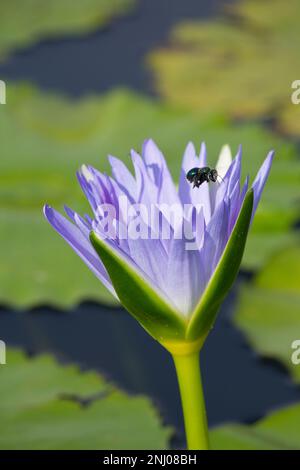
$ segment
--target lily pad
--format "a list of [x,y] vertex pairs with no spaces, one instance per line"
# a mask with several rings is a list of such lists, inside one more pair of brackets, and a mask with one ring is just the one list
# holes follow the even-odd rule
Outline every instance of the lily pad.
[[[219,18],[208,21],[190,21],[177,25],[172,32],[168,46],[152,53],[149,59],[154,75],[157,91],[171,103],[190,109],[200,109],[205,114],[220,113],[234,118],[265,117],[276,117],[280,120],[282,111],[291,101],[291,84],[297,78],[300,65],[298,46],[300,35],[298,21],[300,10],[300,3],[296,0],[292,0],[287,7],[285,0],[244,0],[231,4]],[[289,132],[289,127],[284,125],[285,132]],[[291,105],[289,109],[295,112]]]
[[245,285],[240,289],[236,313],[234,319],[235,323],[245,334],[250,344],[258,353],[264,357],[274,358],[282,362],[289,371],[296,382],[300,383],[300,366],[292,363],[292,343],[296,340],[300,340],[300,314],[299,310],[300,300],[300,241],[298,237],[297,242],[273,256],[267,264],[255,278],[253,282]]
[[233,153],[241,142],[244,147],[243,169],[254,177],[268,150],[274,147],[277,154],[250,236],[270,234],[278,241],[273,244],[266,243],[262,258],[256,258],[255,242],[250,254],[245,253],[248,267],[255,267],[266,259],[281,242],[282,237],[298,217],[298,208],[300,169],[294,146],[255,125],[234,126],[221,119],[204,119],[201,112],[184,112],[124,90],[117,90],[102,96],[96,95],[73,101],[62,96],[43,93],[30,86],[9,84],[7,92],[7,104],[0,107],[0,133],[1,149],[0,170],[0,238],[1,254],[0,277],[0,303],[22,308],[40,304],[48,304],[66,308],[86,299],[108,303],[114,302],[113,298],[58,235],[53,232],[42,216],[42,207],[45,202],[62,211],[65,204],[82,213],[91,211],[76,181],[75,172],[82,163],[91,164],[103,171],[110,172],[107,157],[109,153],[116,155],[131,167],[129,153],[132,147],[139,150],[144,139],[151,137],[155,139],[165,154],[173,176],[177,180],[184,148],[189,140],[200,144],[200,139],[207,142],[210,162],[213,166],[223,143],[230,143]]
[[38,0],[11,0],[7,2],[2,2],[1,8],[0,27],[0,60],[5,58],[16,49],[22,49],[42,39],[56,37],[79,34],[94,30],[108,23],[117,15],[122,14],[133,7],[135,0],[85,0],[84,2],[79,0],[51,0],[51,2],[41,2]]
[[224,450],[300,450],[300,429],[299,425],[300,417],[300,404],[298,403],[293,405],[280,409],[270,414],[252,425],[229,424],[213,429],[210,434],[211,443],[213,449]]
[[142,449],[160,449],[167,448],[171,429],[162,427],[157,413],[148,399],[142,396],[130,397],[102,379],[99,375],[93,372],[80,372],[76,366],[60,366],[51,356],[47,355],[29,358],[19,351],[9,350],[7,356],[7,365],[1,366],[0,403],[1,422],[4,430],[0,436],[0,449],[10,450],[15,449]]

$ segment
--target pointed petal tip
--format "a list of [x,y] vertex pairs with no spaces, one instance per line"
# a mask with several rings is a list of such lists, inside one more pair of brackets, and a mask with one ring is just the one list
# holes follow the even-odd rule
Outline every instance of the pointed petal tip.
[[232,160],[232,154],[230,145],[227,143],[225,144],[224,144],[221,148],[219,156],[222,156],[220,155],[224,154],[229,157],[230,156]]
[[117,163],[118,164],[120,163],[125,165],[121,159],[111,154],[108,154],[107,158],[109,162],[111,167],[113,167],[113,165]]
[[140,157],[139,153],[133,148],[130,150],[130,154],[132,158],[139,156]]
[[102,241],[100,237],[94,229],[90,231],[89,238],[93,246],[94,246],[94,244],[98,239],[101,243]]
[[204,141],[201,143],[199,157],[199,162],[200,166],[205,166],[206,164],[206,156],[207,152],[206,149],[206,145]]
[[145,141],[142,148],[142,155],[143,159],[148,165],[157,164],[160,166],[162,166],[166,167],[166,164],[164,156],[161,149],[160,148],[152,138],[146,140]]

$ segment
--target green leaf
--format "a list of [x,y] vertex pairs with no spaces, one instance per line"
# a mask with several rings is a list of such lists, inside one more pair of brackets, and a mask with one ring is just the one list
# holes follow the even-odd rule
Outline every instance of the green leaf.
[[296,450],[300,450],[300,429],[299,425],[300,417],[300,404],[298,403],[293,405],[283,408],[272,413],[266,417],[252,425],[248,425],[230,424],[221,426],[213,429],[210,433],[211,444],[213,449],[218,450]]
[[242,0],[229,5],[219,16],[208,21],[187,21],[175,26],[167,45],[151,54],[149,62],[153,70],[157,90],[168,102],[190,110],[201,109],[204,114],[222,114],[236,118],[247,118],[263,117],[276,119],[276,127],[291,135],[300,135],[299,107],[291,104],[292,82],[297,79],[300,63],[298,47],[300,36],[298,21],[300,13],[300,5],[298,0],[291,0],[287,9],[285,0]]
[[[245,254],[247,266],[256,267],[264,262],[273,248],[285,243],[284,237],[299,211],[298,198],[299,193],[300,167],[294,146],[253,124],[234,126],[221,119],[203,119],[201,108],[197,113],[181,111],[127,91],[118,90],[104,95],[94,95],[73,101],[64,97],[40,92],[32,86],[10,84],[7,88],[7,104],[0,107],[0,134],[1,148],[0,171],[0,240],[1,252],[0,275],[0,303],[16,307],[26,308],[38,304],[46,304],[66,308],[86,299],[108,303],[115,302],[113,298],[66,243],[49,226],[42,215],[42,207],[46,202],[62,213],[65,204],[80,213],[92,213],[76,180],[75,173],[81,164],[86,163],[110,174],[107,155],[112,154],[122,159],[128,166],[132,167],[128,153],[131,148],[140,149],[144,139],[151,137],[155,139],[163,151],[175,180],[178,180],[183,152],[189,140],[193,140],[198,148],[202,139],[207,142],[209,162],[213,165],[217,159],[221,146],[225,143],[230,143],[233,152],[243,143],[243,170],[254,177],[268,150],[274,146],[276,154],[270,175],[250,233],[251,252]],[[257,257],[260,236],[276,238],[276,244],[268,244],[263,257]]]
[[292,344],[294,340],[300,339],[300,317],[299,313],[300,297],[300,248],[298,239],[296,243],[280,251],[272,257],[263,270],[257,275],[253,281],[244,285],[240,291],[234,318],[235,323],[245,334],[252,347],[262,356],[276,359],[282,362],[289,371],[296,382],[300,383],[300,367],[292,363]]
[[11,0],[8,2],[2,2],[1,8],[0,27],[0,60],[6,57],[16,49],[24,48],[45,38],[60,37],[68,35],[81,34],[91,31],[103,26],[112,20],[112,18],[131,9],[136,0],[86,0],[83,2],[79,0],[52,0],[49,2],[41,2],[38,0]]
[[159,341],[162,342],[168,339],[183,339],[186,325],[183,317],[159,295],[147,280],[143,278],[142,274],[127,262],[116,250],[109,246],[105,240],[101,240],[94,232],[91,232],[90,238],[93,245],[104,265],[108,273],[114,287],[122,304],[139,322],[146,330],[150,334]]
[[[159,449],[167,447],[171,429],[161,427],[157,413],[146,397],[131,397],[107,383],[95,372],[80,372],[77,367],[58,365],[51,356],[45,355],[30,359],[18,351],[8,349],[7,364],[1,366],[0,399],[1,424],[5,430],[0,436],[0,449],[77,449]],[[82,400],[86,400],[86,405],[82,405]]]
[[230,237],[228,241],[223,254],[202,296],[191,317],[187,332],[187,339],[194,340],[200,337],[205,337],[212,327],[221,304],[231,287],[236,277],[240,267],[252,214],[253,204],[253,189],[246,194],[241,210]]

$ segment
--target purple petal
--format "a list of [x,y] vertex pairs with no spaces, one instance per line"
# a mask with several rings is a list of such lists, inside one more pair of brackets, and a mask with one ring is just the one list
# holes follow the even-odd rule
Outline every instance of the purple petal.
[[[171,301],[169,297],[149,274],[153,275],[153,271],[157,269],[158,263],[162,263],[160,265],[161,272],[163,272],[163,263],[161,258],[155,259],[156,253],[152,248],[154,246],[150,243],[154,241],[150,239],[144,240],[140,238],[133,240],[128,237],[128,245],[130,249],[128,253],[119,248],[116,242],[104,237],[98,232],[96,232],[98,237],[108,244],[110,248],[118,258],[124,262],[141,278],[162,298],[174,309],[175,304]],[[153,240],[157,243],[159,240]],[[154,266],[156,262],[157,266]],[[135,262],[134,256],[136,260]]]
[[209,245],[208,250],[206,257],[206,263],[210,266],[212,271],[213,271],[218,262],[221,255],[227,242],[228,238],[227,231],[228,233],[228,220],[229,214],[228,205],[223,201],[219,205],[206,228],[206,233],[210,236],[205,239],[204,244],[204,248],[206,251],[206,242]]
[[191,209],[190,205],[188,212],[185,208],[184,214],[185,220],[191,227],[191,231],[194,235],[196,244],[199,250],[201,250],[204,242],[205,227],[206,228],[204,215],[203,210],[203,206],[198,207],[193,205]]
[[177,238],[181,233],[177,233],[171,241],[166,275],[168,284],[168,292],[169,296],[173,301],[180,312],[187,316],[192,312],[198,301],[204,289],[205,284],[204,271],[200,254],[198,250],[188,250],[186,243],[191,241],[184,238]]
[[182,204],[188,204],[191,202],[190,197],[190,184],[186,178],[186,174],[190,169],[199,165],[199,163],[193,143],[189,142],[185,150],[183,157],[182,165],[179,184],[179,196]]
[[133,239],[129,232],[128,243],[130,252],[130,256],[139,267],[151,280],[151,284],[154,285],[158,292],[162,291],[168,298],[168,303],[172,305],[172,298],[169,298],[167,291],[165,272],[165,268],[168,260],[166,252],[160,240],[158,239],[141,239],[143,238]]
[[249,177],[248,174],[245,180],[244,184],[240,193],[240,197],[239,201],[240,207],[242,204],[248,189],[249,183]]
[[211,210],[209,189],[209,185],[206,181],[198,188],[194,188],[186,179],[186,174],[191,168],[196,167],[201,167],[205,164],[206,160],[206,149],[204,144],[201,145],[200,159],[194,156],[194,149],[192,145],[193,144],[189,144],[185,152],[183,159],[182,166],[182,170],[180,182],[179,191],[180,198],[183,204],[188,203],[192,204],[196,206],[203,205],[204,216],[207,224],[211,216]]
[[97,204],[92,192],[90,185],[86,179],[83,175],[81,171],[79,171],[76,173],[78,181],[85,195],[88,200],[93,211],[95,213],[97,209]]
[[64,206],[65,211],[68,216],[78,227],[86,238],[89,239],[89,235],[91,230],[91,225],[78,214],[68,207]]
[[207,155],[206,146],[204,142],[201,143],[199,158],[199,167],[205,167],[207,164]]
[[207,285],[212,274],[214,270],[213,262],[215,251],[216,253],[216,243],[212,236],[210,234],[206,228],[204,236],[204,242],[203,247],[200,253],[200,254],[202,261],[204,273],[205,285]]

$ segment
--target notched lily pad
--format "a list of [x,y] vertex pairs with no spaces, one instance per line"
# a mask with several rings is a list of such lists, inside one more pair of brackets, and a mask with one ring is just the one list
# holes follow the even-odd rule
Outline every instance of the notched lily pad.
[[44,38],[59,37],[68,35],[81,34],[94,30],[110,22],[112,18],[127,11],[133,7],[135,0],[85,0],[84,2],[79,0],[52,0],[49,2],[41,2],[38,0],[11,0],[1,3],[0,32],[0,60],[4,58],[15,50],[26,47]]
[[218,18],[207,21],[187,21],[174,27],[168,46],[154,52],[150,55],[149,62],[154,73],[156,87],[162,96],[172,103],[188,109],[201,109],[204,114],[221,114],[245,118],[269,117],[277,118],[280,127],[285,133],[299,136],[299,120],[292,119],[298,111],[291,104],[291,83],[298,78],[300,63],[298,47],[300,35],[298,21],[300,13],[300,3],[296,0],[290,1],[287,9],[286,0],[243,0],[226,6]]

